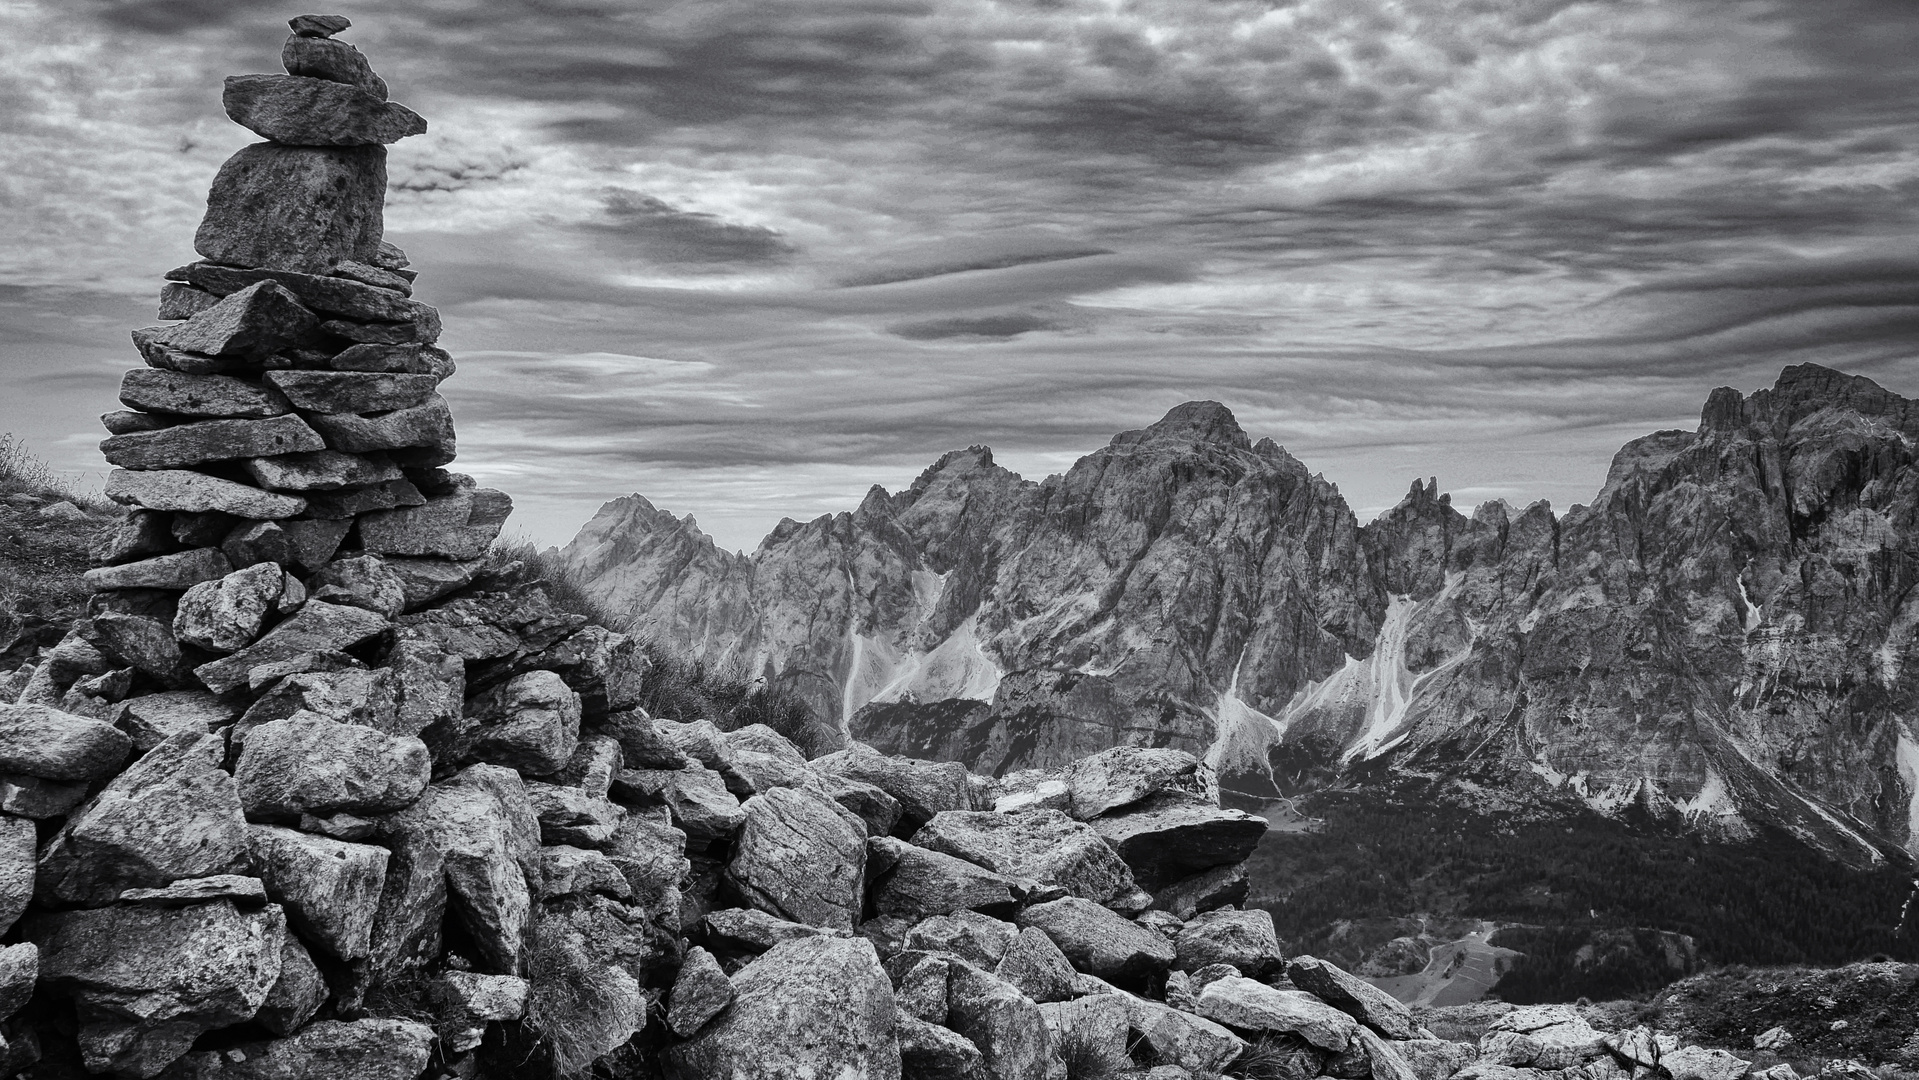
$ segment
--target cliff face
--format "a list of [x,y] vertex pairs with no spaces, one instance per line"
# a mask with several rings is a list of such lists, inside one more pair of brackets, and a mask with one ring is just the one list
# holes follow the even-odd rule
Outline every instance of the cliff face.
[[1557,517],[1543,502],[1519,511],[1493,502],[1464,517],[1429,482],[1363,528],[1334,488],[1269,440],[1252,443],[1222,405],[1191,402],[1036,484],[997,467],[984,447],[948,454],[899,495],[875,488],[856,512],[779,526],[750,558],[718,552],[696,529],[632,498],[610,504],[562,554],[590,589],[675,647],[776,679],[865,742],[996,772],[1057,764],[1120,742],[1204,752],[1235,788],[1284,793],[1376,771],[1495,775],[1505,787],[1550,786],[1602,810],[1685,815],[1713,831],[1741,836],[1758,820],[1782,825],[1826,847],[1867,857],[1874,835],[1908,846],[1919,833],[1919,759],[1908,658],[1919,605],[1913,597],[1919,407],[1863,379],[1804,365],[1752,397],[1716,390],[1696,432],[1658,432],[1623,447],[1594,503]]

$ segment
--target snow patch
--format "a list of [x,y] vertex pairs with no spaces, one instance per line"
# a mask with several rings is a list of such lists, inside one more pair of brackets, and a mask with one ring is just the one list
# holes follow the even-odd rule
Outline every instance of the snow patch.
[[866,702],[932,701],[958,698],[991,702],[1004,673],[984,649],[977,632],[977,616],[971,616],[929,652],[909,652],[897,658],[883,683]]
[[1205,756],[1206,763],[1217,772],[1233,771],[1263,775],[1277,786],[1271,770],[1269,750],[1283,740],[1286,728],[1282,722],[1252,707],[1239,694],[1238,688],[1245,655],[1244,646],[1228,686],[1220,695],[1213,711],[1215,737]]
[[1761,608],[1753,603],[1749,595],[1742,576],[1735,577],[1741,600],[1744,606],[1744,616],[1742,620],[1742,629],[1749,633],[1764,623],[1764,617]]
[[1413,619],[1420,609],[1420,604],[1403,595],[1392,597],[1365,675],[1373,690],[1366,727],[1342,756],[1342,763],[1375,759],[1400,745],[1410,733],[1403,728],[1418,689],[1471,655],[1470,644],[1432,670],[1415,674],[1406,663],[1407,640]]
[[1908,794],[1908,835],[1906,839],[1907,850],[1919,855],[1919,744],[1902,723],[1895,749],[1895,763],[1901,780],[1906,786]]

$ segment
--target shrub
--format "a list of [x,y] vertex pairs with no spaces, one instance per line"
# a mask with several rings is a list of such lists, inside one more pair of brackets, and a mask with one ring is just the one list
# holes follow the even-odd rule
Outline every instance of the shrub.
[[1132,1067],[1132,1062],[1124,1053],[1076,1024],[1065,1031],[1056,1046],[1056,1051],[1064,1067],[1067,1080],[1111,1080]]
[[577,934],[565,933],[549,936],[542,933],[527,957],[528,1000],[525,1026],[538,1038],[550,1063],[551,1076],[570,1079],[587,1075],[594,1061],[626,1043],[645,1023],[648,1002],[636,980],[624,969],[592,958]]

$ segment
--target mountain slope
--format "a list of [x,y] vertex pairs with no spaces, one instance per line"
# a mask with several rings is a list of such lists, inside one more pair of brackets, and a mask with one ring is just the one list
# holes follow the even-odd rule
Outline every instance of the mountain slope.
[[1809,365],[1788,369],[1770,391],[1714,391],[1696,432],[1658,432],[1623,447],[1594,503],[1556,516],[1544,502],[1518,511],[1493,502],[1464,517],[1428,482],[1363,528],[1333,486],[1267,439],[1253,443],[1220,404],[1191,402],[1038,483],[1017,478],[979,447],[946,455],[902,493],[874,489],[855,512],[781,524],[750,557],[718,552],[688,519],[674,519],[635,497],[609,504],[561,556],[591,592],[673,647],[774,680],[865,742],[997,773],[1058,763],[1122,741],[1203,751],[1237,790],[1278,796],[1367,776],[1468,776],[1494,790],[1550,792],[1606,812],[1683,817],[1714,834],[1741,838],[1766,822],[1855,861],[1919,836],[1918,684],[1908,662],[1918,613],[1918,406],[1867,381]]

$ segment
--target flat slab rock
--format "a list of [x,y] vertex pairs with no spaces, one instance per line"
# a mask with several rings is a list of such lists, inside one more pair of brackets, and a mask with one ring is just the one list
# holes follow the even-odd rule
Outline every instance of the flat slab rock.
[[237,517],[261,520],[293,518],[307,508],[305,499],[272,493],[224,479],[186,470],[135,471],[116,470],[109,474],[105,488],[105,495],[114,502],[153,510],[197,513],[215,511],[231,514]]
[[414,1021],[390,1019],[366,1019],[347,1022],[332,1020],[313,1023],[289,1038],[268,1042],[254,1048],[254,1052],[236,1054],[205,1051],[187,1054],[167,1076],[167,1080],[282,1080],[289,1078],[351,1077],[355,1080],[415,1080],[427,1067],[434,1041],[433,1029]]
[[1102,905],[1132,893],[1136,888],[1130,868],[1093,828],[1057,810],[1032,809],[1013,813],[982,811],[950,811],[939,813],[912,837],[913,843],[930,850],[952,855],[1003,874],[1064,887],[1070,894]]
[[227,77],[222,95],[223,106],[231,119],[261,136],[280,144],[306,146],[355,146],[389,144],[427,131],[426,121],[412,110],[351,85],[330,80],[293,75],[260,74]]

